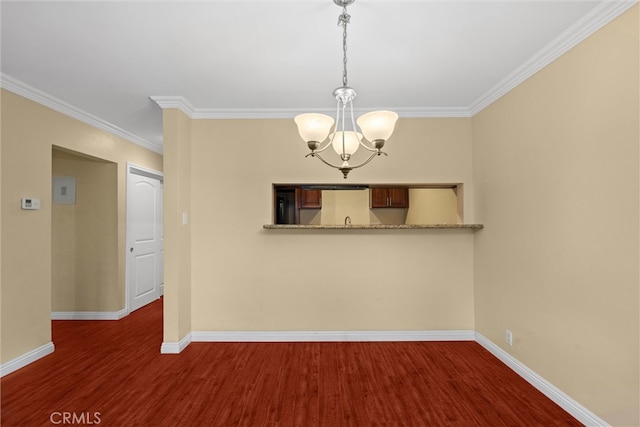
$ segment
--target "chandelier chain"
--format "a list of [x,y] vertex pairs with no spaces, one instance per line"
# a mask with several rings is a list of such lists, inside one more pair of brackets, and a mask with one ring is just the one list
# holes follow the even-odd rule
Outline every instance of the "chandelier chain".
[[338,25],[343,27],[343,86],[347,86],[348,82],[347,69],[347,25],[350,21],[351,16],[347,12],[346,3],[343,7],[343,13],[339,16]]

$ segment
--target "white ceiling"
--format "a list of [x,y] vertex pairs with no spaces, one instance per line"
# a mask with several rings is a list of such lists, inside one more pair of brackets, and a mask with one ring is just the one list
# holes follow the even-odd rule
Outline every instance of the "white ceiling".
[[[181,107],[194,117],[291,117],[302,111],[333,111],[332,90],[342,84],[342,30],[336,25],[341,9],[330,0],[261,0],[157,1],[1,1],[1,55],[2,86],[111,131],[160,152],[162,141],[161,109],[149,96],[181,97]],[[362,111],[383,107],[396,110],[404,117],[471,116],[632,5],[638,0],[466,0],[357,0],[349,9],[351,20],[348,31],[349,84],[359,92],[355,104]]]

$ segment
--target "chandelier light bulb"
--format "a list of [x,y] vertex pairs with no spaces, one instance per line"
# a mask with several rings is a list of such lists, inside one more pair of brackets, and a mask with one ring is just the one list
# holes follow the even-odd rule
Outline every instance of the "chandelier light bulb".
[[337,154],[341,156],[344,154],[347,159],[343,158],[343,160],[348,160],[357,150],[360,144],[362,138],[362,134],[356,132],[350,131],[337,131],[332,136],[332,144],[333,148]]

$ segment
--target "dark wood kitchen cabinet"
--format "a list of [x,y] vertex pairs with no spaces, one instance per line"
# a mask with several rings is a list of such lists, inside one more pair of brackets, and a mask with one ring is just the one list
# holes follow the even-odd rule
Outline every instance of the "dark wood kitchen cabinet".
[[300,197],[300,201],[299,206],[300,209],[320,209],[322,206],[322,191],[318,189],[307,189],[301,188],[299,193]]
[[408,208],[409,204],[408,189],[407,187],[371,187],[370,188],[370,208]]

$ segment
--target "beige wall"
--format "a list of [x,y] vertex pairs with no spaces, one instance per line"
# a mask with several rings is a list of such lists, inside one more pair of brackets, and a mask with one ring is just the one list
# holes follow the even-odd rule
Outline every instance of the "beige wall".
[[[318,183],[345,183],[339,171],[328,168],[316,159],[304,158],[307,148],[299,139],[293,120],[193,120],[192,125],[191,165],[191,271],[192,331],[297,330],[435,330],[474,329],[472,276],[473,260],[473,233],[468,231],[442,230],[407,231],[403,230],[276,231],[263,229],[261,225],[272,223],[272,183],[291,182]],[[471,119],[400,119],[396,132],[387,145],[389,155],[351,173],[349,180],[355,182],[380,183],[471,182]]]
[[[637,5],[473,118],[475,206],[476,220],[485,224],[485,229],[475,235],[475,287],[476,327],[479,332],[612,425],[629,426],[639,424],[639,256],[639,52],[638,9]],[[506,328],[513,332],[513,347],[504,345]]]
[[[120,249],[117,267],[120,308],[124,308],[125,266],[125,189],[127,161],[156,170],[162,170],[162,156],[92,127],[2,89],[1,96],[2,127],[1,131],[2,157],[1,171],[2,225],[2,253],[1,361],[3,363],[37,348],[51,341],[52,273],[52,205],[51,201],[52,173],[52,146],[57,146],[113,162],[118,163],[117,245]],[[20,200],[23,196],[41,199],[41,209],[34,211],[20,210]]]
[[[193,219],[191,201],[192,162],[191,157],[191,120],[180,111],[174,109],[163,111],[164,179],[164,195],[163,199],[164,221],[164,242],[165,246],[164,257],[164,321],[163,341],[175,343],[191,333],[191,315],[192,311],[191,290],[191,256],[192,252],[191,233]],[[214,199],[211,189],[199,188],[198,198]],[[207,168],[211,168],[218,158],[209,158]],[[183,213],[187,218],[187,225],[183,224]],[[221,244],[218,240],[210,246]],[[211,249],[204,249],[210,253]]]
[[52,204],[52,311],[117,311],[122,309],[122,298],[118,274],[117,215],[117,164],[85,156],[80,156],[67,151],[53,148],[52,172],[54,176],[73,176],[76,180],[76,203],[72,205]]

